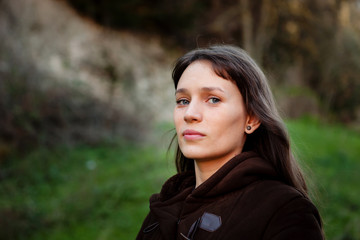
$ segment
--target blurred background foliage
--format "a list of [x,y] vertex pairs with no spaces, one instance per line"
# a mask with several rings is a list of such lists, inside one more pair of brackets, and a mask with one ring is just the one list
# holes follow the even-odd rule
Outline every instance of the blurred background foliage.
[[212,1],[178,0],[174,1],[160,0],[150,2],[138,0],[118,1],[107,0],[103,1],[68,0],[80,13],[107,27],[120,29],[124,28],[142,32],[149,32],[160,34],[165,41],[187,49],[219,42],[231,43],[242,46],[266,69],[271,70],[277,77],[277,81],[289,81],[284,75],[290,66],[302,74],[300,84],[312,89],[319,98],[324,109],[332,113],[334,117],[341,121],[350,122],[359,117],[356,108],[360,103],[360,82],[358,78],[360,74],[360,29],[359,2],[354,0],[301,0],[278,1],[262,0],[251,1],[243,0]]
[[309,181],[315,201],[322,214],[327,239],[360,239],[359,171],[360,165],[360,0],[295,0],[281,1],[259,0],[214,0],[206,1],[184,0],[126,1],[104,0],[0,0],[0,239],[134,239],[142,221],[148,210],[148,197],[159,190],[163,182],[175,172],[171,154],[166,155],[166,149],[172,134],[171,116],[173,97],[171,82],[171,65],[178,56],[191,49],[217,43],[228,43],[243,47],[265,70],[290,131],[294,146],[304,168],[308,170]]

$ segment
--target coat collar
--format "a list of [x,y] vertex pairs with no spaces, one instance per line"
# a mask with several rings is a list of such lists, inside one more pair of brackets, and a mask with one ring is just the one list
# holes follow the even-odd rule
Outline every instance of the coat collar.
[[225,164],[207,180],[195,189],[195,173],[191,171],[178,174],[172,177],[164,184],[160,193],[153,196],[152,195],[151,202],[157,202],[159,201],[163,203],[184,200],[190,193],[193,198],[206,198],[219,196],[242,188],[260,179],[277,179],[277,175],[275,169],[270,163],[253,152],[243,152],[230,160]]

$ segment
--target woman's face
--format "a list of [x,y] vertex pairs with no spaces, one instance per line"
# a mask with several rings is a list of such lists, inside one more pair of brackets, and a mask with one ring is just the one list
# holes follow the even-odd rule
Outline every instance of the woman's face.
[[241,152],[246,138],[245,131],[246,125],[249,118],[246,111],[244,102],[241,94],[234,82],[221,78],[213,71],[211,63],[203,60],[198,60],[189,65],[183,73],[178,83],[176,94],[176,106],[174,110],[174,118],[179,146],[183,154],[188,158],[196,160],[219,160],[226,161],[230,159]]

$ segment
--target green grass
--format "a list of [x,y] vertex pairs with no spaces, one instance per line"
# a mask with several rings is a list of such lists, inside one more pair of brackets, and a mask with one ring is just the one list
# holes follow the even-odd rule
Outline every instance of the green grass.
[[325,231],[328,239],[360,239],[360,180],[360,134],[338,125],[334,126],[327,125],[320,122],[308,120],[288,121],[288,126],[298,157],[303,160],[305,167],[309,172],[308,177],[311,181],[310,185],[315,192],[315,201],[320,211],[323,218]]
[[[40,149],[22,158],[16,157],[1,163],[0,178],[0,239],[44,239],[48,240],[67,239],[87,240],[134,239],[148,210],[148,200],[151,194],[159,191],[164,181],[175,172],[171,157],[166,157],[166,149],[152,146],[137,146],[127,143],[122,143],[115,145],[106,145],[94,147],[86,146],[71,148],[60,147],[53,150]],[[327,239],[335,240],[346,239],[360,239],[360,184],[360,135],[341,126],[323,125],[319,122],[308,120],[287,121],[287,123],[297,154],[309,171],[309,176],[317,190],[317,197],[315,201],[322,215]]]
[[0,228],[0,239],[120,239],[134,239],[142,220],[148,210],[148,200],[150,193],[158,192],[162,184],[174,171],[167,162],[165,154],[156,149],[148,147],[137,147],[130,144],[95,147],[80,147],[72,149],[59,148],[54,151],[41,150],[34,152],[21,160],[13,159],[17,164],[11,164],[3,171],[10,176],[0,182],[0,214],[9,214],[13,222],[11,226]]

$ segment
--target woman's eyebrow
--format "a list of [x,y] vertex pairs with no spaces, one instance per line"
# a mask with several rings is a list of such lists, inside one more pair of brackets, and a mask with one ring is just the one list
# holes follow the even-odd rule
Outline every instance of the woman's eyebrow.
[[[218,91],[225,93],[226,92],[222,89],[218,87],[205,87],[201,88],[202,93],[203,92],[207,92]],[[184,88],[179,88],[181,89],[177,89],[175,92],[175,95],[179,93],[188,93],[188,89]]]
[[219,91],[224,93],[226,92],[222,89],[218,87],[204,87],[202,88],[201,89],[201,90],[206,92]]
[[179,88],[181,89],[177,89],[175,92],[175,95],[179,93],[187,93],[188,91],[188,90],[184,88]]

